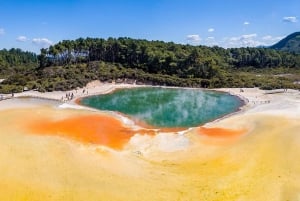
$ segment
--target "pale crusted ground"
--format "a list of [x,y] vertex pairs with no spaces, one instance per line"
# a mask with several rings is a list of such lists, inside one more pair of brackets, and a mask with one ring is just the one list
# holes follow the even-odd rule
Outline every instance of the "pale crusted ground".
[[237,89],[222,89],[231,93],[240,95],[249,100],[249,104],[241,112],[206,125],[206,127],[212,127],[236,129],[245,129],[244,133],[236,137],[222,137],[201,135],[196,128],[180,133],[160,133],[155,136],[139,135],[133,136],[123,150],[115,150],[102,146],[85,143],[58,136],[34,135],[24,129],[27,122],[31,122],[33,118],[42,118],[63,119],[71,117],[98,113],[93,111],[66,109],[61,109],[48,102],[43,102],[11,100],[0,101],[0,200],[22,201],[27,200],[84,200],[185,200],[231,200],[275,200],[300,200],[300,162],[298,158],[300,154],[300,97],[299,92],[290,90],[286,93],[267,94],[257,89],[244,89],[244,93]]
[[[80,88],[68,91],[60,91],[46,92],[42,93],[37,91],[25,91],[21,93],[14,93],[13,96],[16,97],[31,97],[47,99],[52,100],[57,100],[63,102],[71,102],[78,98],[88,96],[106,93],[108,93],[112,91],[117,88],[125,88],[138,87],[142,87],[143,85],[122,84],[102,83],[99,81],[95,81],[88,83],[85,88]],[[12,94],[2,94],[3,99],[4,98],[12,98]],[[73,98],[72,100],[67,98],[67,94],[71,95],[72,94],[73,94]]]

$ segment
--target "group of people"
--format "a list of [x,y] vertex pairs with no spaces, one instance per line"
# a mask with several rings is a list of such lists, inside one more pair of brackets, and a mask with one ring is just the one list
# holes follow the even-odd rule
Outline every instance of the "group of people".
[[[68,92],[65,94],[66,95],[61,97],[61,101],[64,101],[62,102],[73,100],[75,95],[74,94],[73,92]],[[88,95],[88,90],[87,89],[83,89],[82,94],[83,95]],[[76,88],[75,92],[77,95],[78,90]]]
[[71,92],[67,92],[69,93],[66,93],[65,97],[63,96],[61,97],[61,101],[68,101],[73,99],[74,97],[73,91],[71,94]]
[[83,96],[84,94],[88,95],[88,90],[87,89],[83,89],[82,94],[83,92]]
[[256,104],[266,104],[271,103],[271,100],[267,100],[263,101],[253,101],[251,102],[255,105]]

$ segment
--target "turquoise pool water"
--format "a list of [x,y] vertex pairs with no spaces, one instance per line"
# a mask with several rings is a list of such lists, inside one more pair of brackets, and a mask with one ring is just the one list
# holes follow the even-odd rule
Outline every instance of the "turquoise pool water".
[[87,106],[102,110],[117,111],[127,115],[136,120],[140,120],[150,125],[158,127],[192,127],[200,125],[221,117],[230,113],[237,111],[242,104],[242,101],[238,98],[229,94],[220,92],[197,89],[169,88],[149,87],[143,88],[121,89],[109,94],[88,97],[81,100],[81,104]]

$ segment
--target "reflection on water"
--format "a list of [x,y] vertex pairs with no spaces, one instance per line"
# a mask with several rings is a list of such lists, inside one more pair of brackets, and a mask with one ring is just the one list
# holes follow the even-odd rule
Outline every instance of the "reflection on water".
[[96,108],[103,110],[117,111],[130,116],[135,119],[144,121],[148,124],[160,127],[190,127],[197,126],[235,111],[241,106],[241,102],[238,98],[225,93],[195,89],[160,88],[154,87],[149,88],[139,88],[118,90],[113,93],[85,98],[81,100],[81,104]]

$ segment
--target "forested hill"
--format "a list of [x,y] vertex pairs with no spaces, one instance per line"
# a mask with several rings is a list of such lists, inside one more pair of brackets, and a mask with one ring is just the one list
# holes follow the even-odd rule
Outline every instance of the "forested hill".
[[166,73],[171,75],[175,74],[179,76],[208,77],[209,72],[215,69],[233,67],[231,68],[248,67],[260,68],[287,67],[300,67],[300,62],[299,57],[283,52],[279,52],[271,49],[255,48],[237,48],[225,49],[218,47],[195,46],[175,44],[171,42],[167,43],[160,41],[137,40],[128,38],[111,38],[107,39],[89,38],[80,38],[76,40],[65,40],[47,48],[41,50],[40,61],[41,67],[54,66],[95,61],[101,61],[121,64],[125,67],[142,69],[150,73]]
[[5,77],[6,77],[14,73],[22,72],[29,69],[36,68],[38,65],[38,58],[36,54],[31,52],[23,51],[20,49],[11,48],[13,49],[8,50],[4,49],[0,51],[0,76]]
[[[23,63],[26,70],[10,75],[0,86],[0,92],[21,91],[25,86],[29,89],[37,89],[41,91],[66,90],[84,86],[89,81],[97,79],[108,82],[116,81],[119,82],[131,82],[164,85],[192,87],[247,87],[280,88],[284,87],[295,88],[300,86],[293,84],[298,78],[297,76],[290,78],[273,75],[280,73],[298,73],[300,69],[300,55],[291,54],[287,52],[278,51],[266,48],[236,48],[226,49],[218,47],[195,46],[178,44],[170,42],[140,40],[128,38],[110,38],[106,39],[96,38],[80,38],[76,40],[65,40],[53,45],[46,49],[41,49],[41,53],[38,57],[38,67],[30,69],[25,61]],[[31,68],[36,66],[36,55],[32,55],[35,59],[30,60],[32,63]]]
[[294,33],[289,35],[275,44],[270,47],[272,49],[284,51],[300,54],[300,32],[296,32]]

